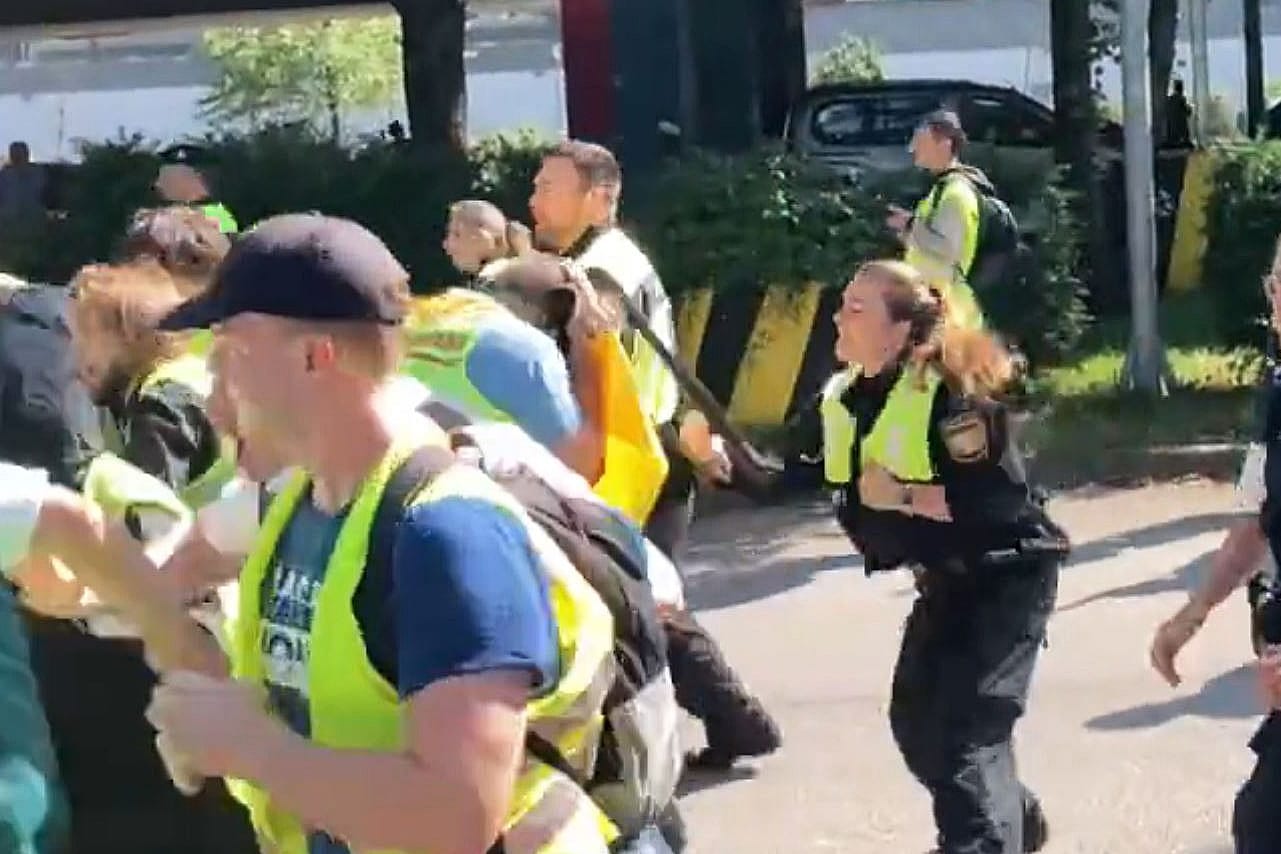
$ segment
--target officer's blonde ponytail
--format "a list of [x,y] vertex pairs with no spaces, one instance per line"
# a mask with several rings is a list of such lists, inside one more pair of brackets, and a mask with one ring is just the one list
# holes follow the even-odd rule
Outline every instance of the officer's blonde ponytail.
[[901,261],[872,261],[863,265],[858,275],[873,277],[883,285],[887,309],[893,322],[908,322],[907,361],[922,373],[928,368],[938,371],[948,386],[960,394],[985,397],[1000,393],[1015,377],[1015,363],[1010,354],[997,338],[982,330],[959,326],[954,320],[944,295],[929,286],[915,268]]

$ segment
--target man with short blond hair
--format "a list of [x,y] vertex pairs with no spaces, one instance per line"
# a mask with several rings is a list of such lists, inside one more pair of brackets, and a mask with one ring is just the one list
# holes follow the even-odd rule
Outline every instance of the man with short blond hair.
[[604,854],[618,833],[570,777],[526,751],[534,735],[555,745],[571,764],[589,759],[562,742],[598,734],[612,650],[612,622],[602,601],[517,505],[479,471],[442,458],[444,435],[428,422],[410,421],[386,399],[408,303],[407,274],[379,239],[355,223],[314,215],[291,215],[265,221],[236,243],[207,291],[175,310],[161,324],[169,330],[214,327],[213,370],[220,425],[234,443],[243,474],[258,482],[295,469],[271,502],[240,578],[237,622],[228,642],[229,658],[192,622],[184,632],[146,634],[145,627],[164,623],[146,611],[127,614],[142,627],[152,660],[165,672],[148,714],[188,777],[222,776],[238,780],[264,849],[284,854],[362,850],[568,854]]

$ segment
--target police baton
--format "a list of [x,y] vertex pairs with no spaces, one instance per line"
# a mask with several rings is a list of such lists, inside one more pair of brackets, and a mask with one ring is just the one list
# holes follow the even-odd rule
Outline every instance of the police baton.
[[630,296],[619,289],[617,293],[625,310],[629,323],[654,350],[675,377],[681,389],[706,417],[712,428],[726,440],[726,450],[733,469],[733,481],[745,487],[744,491],[754,498],[764,499],[774,492],[783,474],[783,464],[779,459],[767,456],[754,447],[730,421],[725,409],[711,392],[685,364],[675,357],[653,331],[647,319]]

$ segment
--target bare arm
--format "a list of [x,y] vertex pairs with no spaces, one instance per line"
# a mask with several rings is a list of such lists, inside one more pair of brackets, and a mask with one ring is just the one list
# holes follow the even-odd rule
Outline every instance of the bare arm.
[[251,766],[240,771],[267,790],[284,810],[358,848],[430,851],[440,854],[477,854],[488,849],[501,831],[523,755],[528,674],[499,672],[444,680],[420,691],[405,706],[408,747],[401,755],[321,748],[280,728],[265,749],[246,751]]
[[122,526],[107,522],[100,509],[67,490],[54,489],[41,506],[31,545],[32,554],[55,556],[71,570],[80,582],[94,590],[103,602],[116,609],[137,626],[147,644],[149,654],[159,667],[194,670],[214,675],[227,674],[227,663],[216,642],[187,613],[183,598],[173,585],[165,583],[139,544]]
[[1202,620],[1215,608],[1225,600],[1256,571],[1267,550],[1267,540],[1256,518],[1250,518],[1241,521],[1230,529],[1218,551],[1214,555],[1209,572],[1190,596],[1190,604],[1194,614]]
[[601,338],[571,335],[567,358],[573,393],[582,413],[582,426],[576,434],[563,442],[556,455],[591,484],[599,480],[604,471],[604,434],[603,429],[605,400],[600,355]]
[[1258,566],[1266,551],[1267,541],[1257,518],[1252,517],[1236,523],[1229,531],[1222,545],[1215,554],[1208,574],[1190,595],[1188,600],[1173,616],[1158,627],[1149,650],[1152,667],[1173,687],[1182,681],[1176,666],[1177,655],[1198,631],[1210,612],[1228,597]]

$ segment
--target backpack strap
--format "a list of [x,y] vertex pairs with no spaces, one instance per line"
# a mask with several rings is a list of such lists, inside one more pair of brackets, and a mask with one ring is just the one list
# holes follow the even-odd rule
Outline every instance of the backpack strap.
[[[384,489],[374,514],[370,530],[365,567],[354,597],[385,608],[393,582],[392,566],[398,530],[407,506],[419,492],[454,463],[454,455],[448,448],[429,444],[414,451],[393,473]],[[394,682],[396,666],[394,649],[380,649],[378,644],[369,644],[367,652],[376,670]],[[380,619],[391,619],[391,613],[380,613]]]

